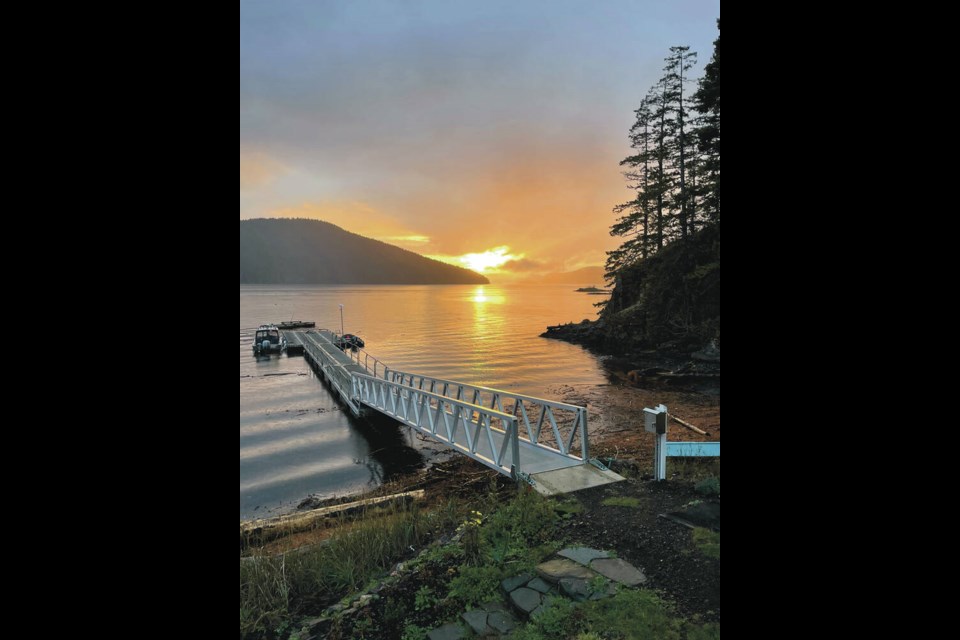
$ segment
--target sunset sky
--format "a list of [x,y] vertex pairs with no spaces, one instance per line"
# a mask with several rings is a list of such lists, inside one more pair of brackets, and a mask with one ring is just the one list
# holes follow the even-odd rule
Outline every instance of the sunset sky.
[[485,268],[493,282],[604,264],[605,252],[618,244],[609,234],[614,205],[632,198],[617,164],[629,153],[627,133],[641,98],[658,78],[670,45],[688,45],[699,54],[696,77],[711,57],[720,0],[524,0],[498,1],[240,0],[240,218],[303,217],[326,220],[354,232],[460,265]]

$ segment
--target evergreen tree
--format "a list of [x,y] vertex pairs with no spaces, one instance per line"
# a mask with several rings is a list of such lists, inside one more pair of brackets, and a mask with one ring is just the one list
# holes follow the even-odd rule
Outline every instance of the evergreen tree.
[[[705,73],[699,84],[699,89],[694,97],[695,109],[701,114],[700,125],[697,131],[699,150],[703,158],[703,170],[701,176],[701,191],[704,197],[709,217],[713,221],[719,221],[720,217],[720,36],[714,43],[715,50],[712,59],[705,69]],[[716,25],[720,28],[719,18]]]
[[672,147],[676,155],[671,159],[677,179],[676,190],[674,194],[680,231],[680,237],[685,240],[693,232],[695,224],[690,207],[690,194],[687,183],[687,165],[690,145],[687,137],[688,111],[684,96],[684,86],[689,80],[689,72],[695,63],[697,56],[696,52],[690,52],[690,46],[675,46],[670,48],[671,55],[665,59],[667,63],[663,80],[669,99],[669,107],[672,113]]
[[651,206],[650,169],[653,148],[651,120],[652,114],[646,98],[635,112],[637,119],[630,131],[631,147],[639,152],[622,160],[620,164],[630,168],[624,172],[625,178],[632,182],[631,187],[637,191],[635,200],[615,206],[613,211],[621,216],[611,229],[611,234],[626,238],[620,248],[608,253],[607,268],[608,275],[612,275],[622,267],[648,255],[650,251],[650,228]]
[[[636,119],[629,133],[631,148],[636,152],[620,162],[631,189],[636,190],[636,198],[613,208],[618,217],[610,232],[625,239],[619,248],[608,253],[607,276],[611,280],[625,267],[647,258],[675,239],[687,240],[704,223],[719,221],[719,36],[713,56],[694,96],[689,98],[686,85],[698,55],[687,46],[673,46],[665,60],[664,74],[650,90],[635,113]],[[699,118],[691,118],[691,107],[701,114]]]

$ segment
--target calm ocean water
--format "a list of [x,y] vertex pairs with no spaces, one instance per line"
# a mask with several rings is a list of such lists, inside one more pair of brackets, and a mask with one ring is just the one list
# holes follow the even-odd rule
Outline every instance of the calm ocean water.
[[391,475],[419,466],[434,447],[425,444],[403,427],[379,424],[377,429],[343,411],[302,358],[283,355],[257,358],[252,355],[253,330],[260,323],[297,319],[314,320],[319,328],[340,329],[339,305],[344,304],[344,329],[365,339],[366,350],[393,368],[544,397],[559,397],[553,390],[562,384],[601,384],[606,380],[597,358],[578,346],[538,337],[548,325],[597,317],[593,304],[605,298],[575,292],[576,285],[522,286],[367,286],[268,287],[240,286],[240,520],[261,517],[289,510],[310,494],[323,499],[373,488]]

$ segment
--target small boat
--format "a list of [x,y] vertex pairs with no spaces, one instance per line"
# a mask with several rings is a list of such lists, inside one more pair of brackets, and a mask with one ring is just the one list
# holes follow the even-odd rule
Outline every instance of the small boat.
[[342,350],[346,348],[356,349],[365,347],[365,342],[360,337],[353,334],[345,334],[337,340],[336,346]]
[[254,355],[260,355],[266,353],[281,353],[286,347],[286,340],[276,325],[268,325],[264,324],[259,326],[256,332],[254,340],[253,349]]

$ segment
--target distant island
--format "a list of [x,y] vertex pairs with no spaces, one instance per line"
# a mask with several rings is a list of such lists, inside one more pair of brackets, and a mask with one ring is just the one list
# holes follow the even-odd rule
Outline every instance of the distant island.
[[598,288],[594,286],[588,287],[582,287],[575,290],[577,292],[592,294],[607,294],[611,293],[611,290],[607,289]]
[[255,219],[240,221],[240,284],[489,284],[489,280],[476,272],[430,259],[392,245],[358,235],[326,222],[306,219]]

